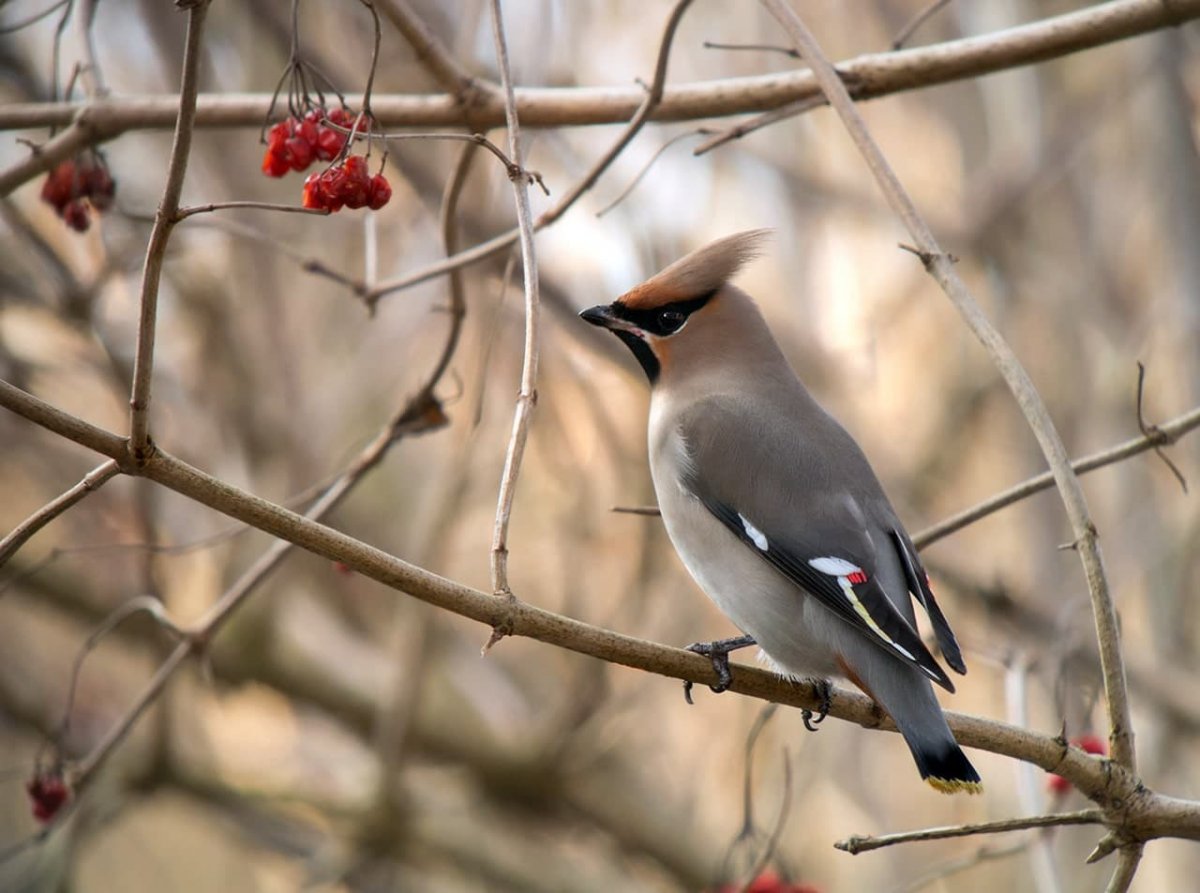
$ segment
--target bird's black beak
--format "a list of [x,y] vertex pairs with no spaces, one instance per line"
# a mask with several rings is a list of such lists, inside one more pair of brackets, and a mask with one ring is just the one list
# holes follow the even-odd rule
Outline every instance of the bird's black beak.
[[580,318],[589,323],[596,326],[606,328],[613,328],[616,320],[612,311],[610,305],[598,305],[584,310],[579,313]]

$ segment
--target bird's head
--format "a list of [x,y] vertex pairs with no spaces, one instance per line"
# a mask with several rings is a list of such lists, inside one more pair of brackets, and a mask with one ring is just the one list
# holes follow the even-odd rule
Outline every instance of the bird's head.
[[629,347],[653,385],[686,355],[711,354],[722,347],[737,349],[737,344],[730,344],[746,326],[757,329],[762,321],[751,301],[728,282],[744,264],[758,254],[761,242],[771,231],[762,229],[735,234],[714,242],[682,258],[609,304],[592,307],[581,312],[580,317],[591,324],[609,329]]

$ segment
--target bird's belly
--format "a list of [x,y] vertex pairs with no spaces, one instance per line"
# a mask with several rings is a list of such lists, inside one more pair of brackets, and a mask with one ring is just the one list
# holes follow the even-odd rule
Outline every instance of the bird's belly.
[[732,622],[756,640],[765,655],[778,671],[799,677],[836,675],[838,671],[831,642],[843,633],[836,618],[752,551],[709,513],[696,498],[676,487],[669,495],[659,489],[660,507],[667,532],[683,563],[705,593]]

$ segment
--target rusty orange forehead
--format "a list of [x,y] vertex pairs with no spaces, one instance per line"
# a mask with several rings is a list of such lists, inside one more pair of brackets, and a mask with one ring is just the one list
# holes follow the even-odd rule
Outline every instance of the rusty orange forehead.
[[636,286],[616,299],[625,306],[631,309],[649,309],[662,306],[678,301],[686,300],[694,296],[686,293],[684,289],[660,283],[653,279]]

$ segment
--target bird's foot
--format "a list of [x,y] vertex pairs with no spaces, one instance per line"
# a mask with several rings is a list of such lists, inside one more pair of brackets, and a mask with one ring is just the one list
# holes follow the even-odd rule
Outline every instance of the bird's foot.
[[829,679],[814,679],[810,681],[819,700],[819,709],[814,719],[814,712],[807,708],[802,709],[802,720],[807,730],[811,732],[819,731],[816,727],[825,719],[831,707],[833,687]]
[[[714,693],[721,693],[728,689],[732,681],[731,671],[729,665],[729,652],[757,644],[753,637],[744,634],[744,636],[708,642],[698,642],[687,645],[686,650],[709,657],[718,678],[717,684],[708,686]],[[689,679],[683,682],[685,698],[688,704],[692,704],[691,691],[693,684]]]

